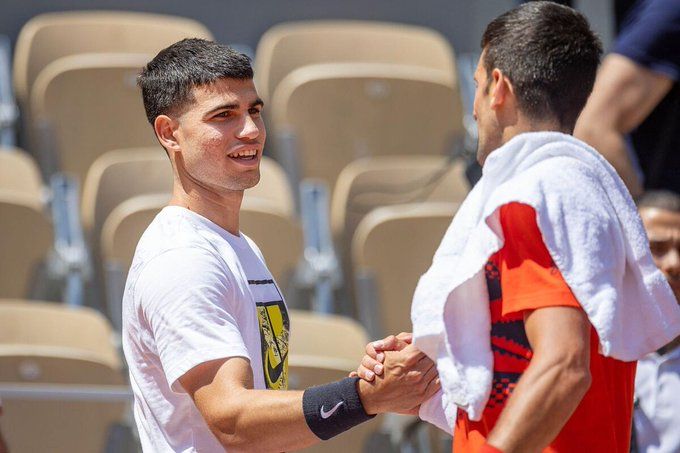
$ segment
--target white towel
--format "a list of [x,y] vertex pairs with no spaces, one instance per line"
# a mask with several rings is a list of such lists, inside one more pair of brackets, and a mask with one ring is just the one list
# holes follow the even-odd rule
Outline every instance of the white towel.
[[444,393],[442,402],[422,405],[421,418],[435,420],[438,415],[428,412],[445,410],[449,429],[453,426],[452,416],[459,407],[465,410],[471,420],[479,420],[489,396],[493,373],[493,357],[490,345],[490,319],[489,300],[483,268],[489,257],[503,247],[504,238],[499,219],[500,207],[511,202],[523,203],[534,207],[543,240],[559,270],[596,330],[600,340],[600,353],[625,361],[636,360],[665,344],[680,334],[680,309],[666,280],[653,263],[644,229],[631,197],[613,168],[593,149],[571,136],[555,132],[539,132],[518,135],[489,155],[484,165],[482,177],[459,209],[434,256],[432,266],[421,278],[415,291],[411,313],[415,344],[437,363]]

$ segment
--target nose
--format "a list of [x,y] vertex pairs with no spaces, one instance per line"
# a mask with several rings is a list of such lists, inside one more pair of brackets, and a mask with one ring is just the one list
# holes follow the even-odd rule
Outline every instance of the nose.
[[256,122],[250,115],[246,115],[242,125],[237,134],[238,138],[249,140],[253,140],[257,138],[261,133],[260,127],[264,127],[263,124]]

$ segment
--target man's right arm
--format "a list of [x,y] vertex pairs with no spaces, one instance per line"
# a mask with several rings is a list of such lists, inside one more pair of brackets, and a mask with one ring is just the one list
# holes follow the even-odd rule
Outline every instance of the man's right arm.
[[[248,360],[238,357],[216,360],[198,365],[183,375],[178,381],[192,398],[213,433],[229,451],[287,451],[306,447],[318,442],[319,438],[310,428],[303,410],[303,391],[285,391],[253,390],[252,372]],[[357,381],[357,391],[366,414],[371,415],[384,412],[408,412],[435,393],[439,388],[434,364],[413,346],[398,352],[386,353],[383,375],[370,383],[361,380]],[[328,423],[339,423],[332,415],[328,417]]]

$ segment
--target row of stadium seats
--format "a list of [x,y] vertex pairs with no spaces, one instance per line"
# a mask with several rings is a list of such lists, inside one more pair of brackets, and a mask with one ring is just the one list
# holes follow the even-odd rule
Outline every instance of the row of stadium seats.
[[[112,327],[103,316],[93,309],[36,301],[0,299],[0,389],[4,413],[0,420],[1,427],[11,451],[24,452],[85,453],[109,451],[125,451],[124,443],[131,440],[124,435],[125,416],[131,397],[129,387],[125,385],[124,366],[115,344]],[[291,389],[300,389],[343,378],[354,369],[368,339],[366,331],[356,322],[339,316],[322,316],[292,309],[290,314],[294,333],[291,338],[289,361],[289,381]],[[312,452],[332,452],[360,451],[368,436],[380,427],[381,418],[377,418],[320,446],[306,450]]]
[[[255,83],[266,104],[265,117],[270,137],[261,166],[261,183],[246,192],[241,213],[241,230],[256,240],[291,306],[355,316],[365,328],[348,319],[294,311],[290,384],[293,389],[338,379],[355,367],[368,338],[410,329],[410,299],[419,276],[426,270],[436,247],[457,208],[469,189],[460,156],[466,132],[455,56],[449,44],[438,33],[419,27],[369,22],[327,21],[281,24],[264,33],[255,56]],[[21,136],[30,153],[0,148],[0,247],[0,297],[45,299],[55,280],[62,282],[65,301],[101,308],[111,322],[79,320],[106,325],[100,335],[110,337],[120,329],[122,289],[137,241],[148,224],[169,199],[173,180],[167,159],[146,120],[135,78],[141,67],[162,48],[184,37],[212,37],[203,25],[181,18],[135,13],[83,12],[41,14],[27,23],[19,35],[14,55],[14,92],[22,113]],[[2,337],[0,348],[8,344],[10,370],[0,385],[121,385],[126,383],[115,343],[107,377],[85,373],[77,380],[81,352],[23,348],[26,341]],[[120,422],[130,393],[124,385],[107,400],[69,403],[66,407],[90,415],[91,423]],[[27,421],[3,417],[0,421],[11,442],[31,447],[19,451],[60,451],[53,446],[70,444],[58,434],[48,436],[56,441],[47,445],[27,431]],[[316,449],[320,451],[356,451],[381,422],[375,421]],[[93,315],[91,310],[23,302],[20,308],[39,321],[42,310],[69,330],[56,312]],[[39,411],[54,425],[55,414],[49,410],[49,389],[44,389],[30,410]],[[96,442],[81,451],[99,451],[108,436],[106,428],[87,428]],[[15,403],[0,389],[8,413],[25,416]],[[36,335],[45,328],[39,322],[20,328],[25,335]],[[344,344],[324,344],[319,338],[344,338]],[[59,389],[77,401],[83,390]],[[68,368],[67,378],[49,370],[54,366]],[[76,349],[89,338],[79,338],[67,347]],[[68,417],[77,420],[62,431],[72,433],[79,416]],[[19,402],[31,391],[17,391]],[[56,344],[62,341],[55,337],[44,342]],[[82,404],[99,405],[85,410]]]
[[[365,323],[374,323],[376,335],[386,331],[407,330],[409,297],[419,275],[426,269],[432,254],[455,210],[467,191],[459,164],[451,165],[445,157],[384,156],[357,160],[341,172],[333,198],[332,223],[338,249],[347,252],[342,255],[343,272],[350,286],[358,275],[364,282],[370,274],[375,275],[377,293],[365,293],[365,282],[356,287],[357,311]],[[120,326],[120,302],[126,274],[132,260],[136,244],[145,228],[170,198],[172,179],[167,158],[161,148],[153,148],[111,151],[97,159],[86,176],[80,213],[97,278],[107,293],[107,311],[116,326]],[[0,273],[3,277],[2,297],[28,297],[38,263],[47,259],[53,246],[52,220],[44,202],[46,189],[42,186],[36,165],[27,154],[18,150],[1,151],[0,209],[10,222],[3,222],[1,238],[7,252],[0,261]],[[300,221],[295,212],[292,191],[283,170],[274,160],[264,157],[261,166],[261,183],[246,192],[242,208],[241,229],[259,244],[276,279],[286,288],[295,285],[296,270],[303,255],[303,239]],[[383,313],[380,323],[369,313]],[[398,297],[389,289],[398,288]],[[396,315],[399,321],[388,321]]]

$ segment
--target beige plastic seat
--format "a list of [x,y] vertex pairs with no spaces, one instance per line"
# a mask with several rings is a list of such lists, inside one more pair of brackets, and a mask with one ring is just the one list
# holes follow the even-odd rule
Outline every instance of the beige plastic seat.
[[[299,223],[268,200],[246,196],[243,202],[240,217],[240,227],[243,232],[253,239],[263,253],[268,267],[277,281],[283,284],[291,277],[302,254],[302,232]],[[153,194],[134,197],[125,201],[113,210],[106,220],[102,230],[101,249],[104,262],[118,262],[126,272],[130,267],[136,246],[142,234],[157,214],[169,202],[169,196],[164,194]]]
[[[456,203],[427,202],[427,203],[397,205],[378,208],[367,215],[358,226],[352,242],[353,266],[357,275],[374,279],[377,294],[368,296],[377,300],[368,300],[365,294],[357,294],[358,304],[378,303],[376,313],[382,333],[397,333],[403,331],[411,331],[410,310],[413,293],[420,277],[429,267],[435,252],[458,207]],[[357,289],[365,287],[357,282]]]
[[[94,245],[99,240],[104,222],[111,212],[124,201],[138,195],[153,194],[171,194],[173,179],[169,158],[160,146],[142,148],[126,149],[110,151],[99,157],[90,167],[83,187],[82,218],[84,228]],[[291,218],[294,214],[294,202],[291,187],[283,170],[274,160],[263,156],[260,166],[261,180],[255,187],[246,191],[245,198],[260,198],[268,200],[280,211]]]
[[456,89],[452,87],[445,72],[426,68],[368,63],[338,63],[307,66],[290,73],[278,86],[271,104],[271,112],[275,131],[292,131],[296,138],[297,159],[302,178],[313,177],[325,181],[332,189],[339,173],[347,165],[358,158],[382,155],[443,155],[451,151],[453,144],[463,136],[462,111]]
[[[369,339],[366,330],[355,321],[346,317],[334,315],[324,315],[298,310],[290,310],[291,325],[289,367],[289,389],[303,389],[310,386],[323,384],[345,378],[349,373],[357,368]],[[331,440],[305,450],[311,452],[329,452],[336,453],[361,452],[368,435],[380,427],[381,417],[371,420]]]
[[47,66],[36,79],[31,96],[32,117],[38,124],[45,123],[49,125],[50,137],[54,140],[53,151],[57,153],[57,165],[60,170],[77,176],[82,183],[90,166],[97,157],[110,150],[146,146],[157,146],[157,140],[146,118],[140,93],[136,85],[136,76],[150,57],[143,54],[80,54],[60,58]]
[[434,201],[462,203],[470,189],[465,174],[465,164],[460,160],[453,160],[443,156],[422,155],[420,156],[382,156],[356,160],[344,168],[338,177],[332,199],[331,214],[331,226],[335,240],[342,250],[349,252],[349,244],[356,228],[363,217],[375,208],[397,204]]
[[17,148],[6,148],[0,147],[0,190],[10,190],[26,194],[30,196],[39,197],[43,197],[43,185],[39,169],[36,163],[32,157],[24,151]]
[[0,257],[0,297],[16,297],[21,298],[28,297],[35,272],[40,264],[45,260],[53,244],[53,230],[50,218],[46,215],[43,200],[38,196],[17,191],[6,190],[0,189],[0,249],[3,253]]
[[442,71],[448,75],[448,81],[452,86],[456,84],[455,58],[452,48],[443,36],[431,29],[403,24],[362,21],[305,21],[279,24],[266,31],[259,41],[256,53],[255,68],[255,79],[259,94],[267,101],[270,101],[279,83],[292,71],[303,66],[321,63],[344,62],[361,62],[405,64]]
[[82,221],[84,229],[92,244],[99,240],[101,229],[106,218],[114,208],[126,200],[138,195],[154,193],[171,193],[173,181],[171,165],[167,155],[163,148],[158,146],[116,150],[107,152],[94,161],[89,170],[83,186],[82,209]]
[[[56,385],[63,389],[81,389],[85,386],[99,385],[114,386],[119,390],[124,383],[120,360],[111,341],[112,332],[105,320],[95,311],[84,308],[72,308],[57,304],[39,303],[8,303],[0,303],[0,386],[8,385],[35,392]],[[61,396],[48,399],[36,399],[24,396],[3,396],[2,430],[12,451],[88,452],[104,451],[110,425],[122,421],[126,403],[119,401],[80,401]]]
[[212,39],[212,35],[205,26],[193,20],[179,17],[132,12],[92,11],[77,11],[41,14],[32,18],[23,27],[18,36],[14,55],[13,78],[16,96],[22,106],[27,104],[33,84],[42,70],[50,63],[62,57],[83,53],[104,52],[140,53],[154,55],[167,46],[184,38],[193,37]]

